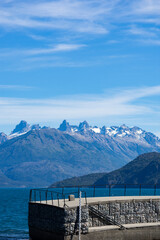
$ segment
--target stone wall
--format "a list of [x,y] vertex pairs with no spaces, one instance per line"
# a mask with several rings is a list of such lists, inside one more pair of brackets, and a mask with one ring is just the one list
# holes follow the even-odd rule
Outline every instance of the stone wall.
[[[156,222],[160,221],[160,201],[158,200],[137,201],[133,200],[131,201],[125,201],[103,203],[99,203],[92,205],[92,206],[108,216],[121,224],[126,224],[143,223]],[[107,224],[101,221],[96,217],[90,213],[89,216],[89,227],[102,226]]]
[[[33,203],[29,203],[29,227],[53,233],[61,234],[65,236],[77,234],[78,230],[79,208],[77,207],[71,208],[65,207],[67,208],[61,208],[54,206],[43,204]],[[108,216],[114,220],[122,224],[147,223],[160,221],[160,200],[132,200],[130,201],[116,201],[96,203],[92,204],[92,206]],[[101,221],[96,217],[90,213],[87,206],[82,206],[82,227],[81,229],[83,234],[88,233],[89,227],[102,226],[107,225],[101,219]]]
[[[53,232],[62,234],[67,235],[76,234],[78,231],[79,208],[78,207],[74,208],[61,208],[54,206],[44,204],[30,203],[29,204],[29,212],[28,223],[30,227],[42,230],[49,232]],[[82,222],[81,227],[82,233],[87,233],[89,224],[88,225],[89,218],[88,207],[83,205],[82,210]]]

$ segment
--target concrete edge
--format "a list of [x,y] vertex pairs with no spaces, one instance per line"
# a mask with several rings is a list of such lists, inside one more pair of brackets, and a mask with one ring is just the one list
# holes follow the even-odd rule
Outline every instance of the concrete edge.
[[[144,223],[128,224],[123,224],[123,226],[127,229],[140,228],[149,227],[153,227],[160,226],[160,222],[156,222],[154,223]],[[89,232],[94,232],[101,231],[112,230],[121,229],[117,226],[113,225],[108,225],[108,226],[92,227],[89,228]]]

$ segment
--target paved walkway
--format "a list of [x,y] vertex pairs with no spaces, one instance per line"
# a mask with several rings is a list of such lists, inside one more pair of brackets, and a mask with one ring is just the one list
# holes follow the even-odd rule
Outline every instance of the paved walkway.
[[[106,202],[123,201],[144,200],[160,200],[160,196],[121,196],[119,197],[97,197],[87,198],[87,203],[90,204],[94,204]],[[66,205],[71,208],[79,206],[79,198],[77,198],[73,201],[69,201],[67,198],[65,201]],[[51,200],[49,200],[47,202],[47,204],[50,205],[58,206],[62,208],[64,207],[64,200],[63,199],[59,200],[59,202],[58,204],[58,200],[53,200],[53,205]],[[86,203],[86,202],[85,198],[82,198],[81,204],[83,207]],[[46,201],[41,201],[41,204],[46,204]],[[40,203],[38,200],[36,203]]]

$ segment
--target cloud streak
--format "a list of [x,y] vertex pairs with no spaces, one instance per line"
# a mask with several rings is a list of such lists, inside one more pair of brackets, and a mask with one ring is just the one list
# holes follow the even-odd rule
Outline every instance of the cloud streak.
[[[23,35],[26,35],[33,41],[38,41],[37,49],[35,43],[32,44],[26,44],[29,46],[34,46],[27,49],[25,40],[19,45],[14,43],[7,48],[0,48],[0,56],[5,58],[7,62],[7,69],[21,70],[22,68],[28,70],[38,66],[39,62],[33,66],[26,66],[22,67],[21,63],[26,61],[28,57],[33,58],[36,56],[41,55],[42,57],[61,54],[63,52],[69,52],[83,49],[84,47],[93,48],[94,46],[94,52],[98,52],[99,47],[95,50],[94,40],[97,37],[104,37],[112,35],[114,38],[121,39],[120,42],[127,41],[131,41],[146,46],[160,46],[160,33],[159,29],[160,21],[160,4],[159,0],[137,0],[133,1],[123,0],[92,0],[94,1],[88,0],[46,0],[48,1],[40,0],[27,1],[21,0],[2,0],[0,3],[0,29],[6,30],[7,34],[14,31]],[[66,66],[82,66],[82,63],[77,63],[73,55],[72,59],[61,59],[60,63],[53,62],[49,63],[42,63],[43,67]],[[116,41],[108,39],[108,43],[115,43]],[[46,45],[49,41],[53,45]],[[6,67],[0,67],[5,71]],[[89,58],[89,52],[86,57]],[[92,61],[87,59],[88,63]],[[100,44],[104,44],[101,40]],[[97,57],[100,58],[104,56]]]
[[107,32],[105,28],[100,24],[100,26],[98,22],[101,17],[105,14],[111,10],[113,4],[102,0],[100,4],[98,1],[73,1],[69,0],[51,1],[33,1],[35,2],[28,1],[27,4],[24,0],[20,2],[15,0],[13,3],[6,3],[2,0],[0,11],[0,24],[4,26],[13,27],[18,27],[48,29],[73,30],[79,32],[103,33]]
[[35,0],[31,2],[32,1],[21,1],[16,0],[12,1],[1,1],[0,6],[0,23],[1,27],[17,28],[21,28],[40,29],[46,30],[51,29],[65,30],[83,33],[103,34],[107,34],[111,30],[113,25],[117,26],[121,23],[145,23],[148,21],[154,24],[160,24],[160,5],[159,0],[137,0],[133,1],[123,0],[102,0],[100,1],[96,0],[92,1],[88,0],[85,1],[81,0],[76,0],[40,1]]
[[158,109],[154,110],[153,106],[143,104],[141,101],[142,98],[147,98],[151,96],[160,95],[160,86],[153,87],[149,87],[138,89],[132,89],[124,90],[114,95],[105,95],[89,96],[91,95],[83,96],[74,96],[64,97],[56,99],[32,99],[0,98],[0,105],[1,115],[0,122],[1,124],[10,123],[10,122],[15,123],[21,119],[25,119],[28,121],[33,122],[37,121],[38,122],[45,122],[58,120],[66,118],[69,119],[87,119],[100,118],[111,117],[134,116],[139,116],[150,113],[151,114],[155,114]]
[[29,90],[33,89],[33,87],[21,85],[0,85],[0,90],[16,90],[20,91],[25,90]]
[[0,56],[6,57],[11,56],[23,55],[27,56],[38,55],[51,54],[59,52],[65,52],[77,50],[81,48],[87,46],[83,44],[58,44],[52,47],[44,48],[24,49],[16,49],[12,50],[8,49],[2,49],[0,52]]

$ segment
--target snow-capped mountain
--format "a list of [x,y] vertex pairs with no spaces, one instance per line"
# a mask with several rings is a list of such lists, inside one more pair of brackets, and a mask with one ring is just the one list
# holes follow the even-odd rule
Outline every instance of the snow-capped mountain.
[[[42,128],[39,124],[29,125],[25,120],[21,120],[19,124],[17,124],[13,131],[12,131],[10,135],[7,136],[6,134],[6,140],[7,140],[23,135],[32,130],[37,130],[49,128],[45,126],[43,127]],[[1,140],[0,143],[2,143]]]
[[114,139],[118,140],[122,139],[127,141],[142,142],[154,145],[160,146],[160,140],[157,136],[152,133],[146,131],[140,128],[135,126],[133,127],[129,127],[124,124],[118,127],[119,126],[114,126],[108,127],[104,126],[100,128],[100,127],[95,126],[93,127],[89,125],[86,121],[80,123],[79,126],[74,125],[70,125],[66,120],[64,120],[58,129],[61,131],[64,131],[70,134],[82,134],[84,135],[88,133],[89,134],[95,133],[98,136],[103,135],[107,137],[108,136]]
[[31,186],[48,186],[55,181],[61,180],[65,178],[98,172],[106,172],[111,171],[123,166],[141,154],[151,152],[160,152],[160,139],[152,133],[146,131],[137,127],[127,127],[127,125],[106,127],[91,126],[85,121],[80,123],[78,126],[69,124],[65,119],[58,129],[43,127],[42,128],[38,125],[30,125],[22,120],[8,136],[3,133],[0,134],[0,140],[2,144],[0,144],[0,167],[1,171],[0,176],[3,180],[0,182],[0,186],[20,186],[20,184],[30,187]]
[[[125,140],[125,141],[142,142],[147,144],[151,144],[151,145],[160,147],[160,139],[155,135],[140,128],[135,126],[133,127],[129,127],[124,124],[118,127],[118,126],[105,127],[107,126],[100,127],[94,126],[93,127],[89,125],[87,121],[84,121],[79,124],[79,126],[75,125],[70,125],[65,119],[60,125],[58,129],[59,130],[63,132],[65,132],[72,135],[74,134],[78,135],[79,134],[84,136],[88,136],[93,137],[93,135],[98,138],[102,135],[106,137],[108,136],[118,141]],[[30,131],[35,130],[47,129],[49,127],[43,126],[45,127],[42,127],[38,124],[30,125],[25,121],[23,120],[18,124],[17,125],[8,137],[5,133],[0,133],[0,143],[2,143],[8,140],[25,134]]]

